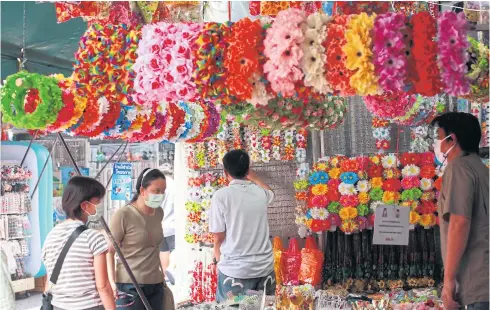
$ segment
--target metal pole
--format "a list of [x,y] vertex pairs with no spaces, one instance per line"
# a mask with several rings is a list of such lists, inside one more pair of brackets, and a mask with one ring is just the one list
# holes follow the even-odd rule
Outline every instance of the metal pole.
[[24,163],[29,151],[30,151],[33,141],[35,140],[38,134],[39,130],[38,128],[35,133],[30,141],[30,142],[26,151],[21,161],[20,165],[22,168],[23,163]]
[[[120,154],[117,160],[117,162],[119,162],[122,156],[123,155],[128,144],[127,142],[123,150]],[[111,173],[111,175],[106,186],[106,190],[108,188],[113,176],[113,173]]]
[[80,170],[73,157],[61,133],[58,133],[58,136],[63,144],[73,164],[73,165],[77,172],[80,176],[82,175]]
[[[150,305],[130,268],[125,258],[109,228],[104,218],[100,216],[99,220],[110,239],[118,255],[118,256],[130,277],[133,284],[142,302],[147,310],[152,310]],[[58,135],[62,142],[69,155],[76,170],[79,176],[81,176],[81,172],[72,155],[66,143],[60,133]]]
[[58,139],[58,137],[57,137],[52,146],[50,150],[47,158],[40,173],[37,181],[32,192],[30,199],[32,200],[38,187],[42,176],[51,157],[51,155],[57,143]]
[[144,305],[147,310],[152,310],[151,306],[146,298],[128,264],[114,237],[110,231],[110,230],[104,218],[100,216],[99,220],[110,239],[112,244],[125,268],[132,282],[135,287],[140,298]]
[[113,158],[115,156],[122,146],[126,144],[126,146],[129,142],[128,141],[124,144],[123,142],[119,147],[106,162],[102,168],[101,168],[95,177],[96,180],[100,175],[101,173]]

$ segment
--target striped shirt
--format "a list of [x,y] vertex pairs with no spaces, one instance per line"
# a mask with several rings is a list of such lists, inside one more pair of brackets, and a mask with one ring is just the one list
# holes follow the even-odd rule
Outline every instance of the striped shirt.
[[[62,266],[58,279],[57,284],[53,286],[51,291],[53,296],[52,305],[58,308],[69,310],[80,310],[89,309],[103,304],[96,287],[94,265],[94,257],[102,254],[108,250],[108,246],[102,234],[92,229],[86,229],[76,240],[69,249]],[[80,221],[74,221],[68,220],[58,225],[51,230],[48,235],[43,246],[42,255],[42,259],[46,268],[49,277],[53,270],[56,262],[66,242],[76,228],[84,224]]]

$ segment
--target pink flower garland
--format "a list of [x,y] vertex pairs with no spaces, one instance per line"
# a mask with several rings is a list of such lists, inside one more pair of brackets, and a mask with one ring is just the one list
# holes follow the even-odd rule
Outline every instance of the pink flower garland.
[[294,95],[295,89],[295,83],[301,81],[303,74],[300,65],[303,53],[299,45],[303,42],[304,36],[300,24],[305,21],[305,15],[303,11],[296,9],[290,9],[279,12],[272,26],[267,31],[266,37],[264,41],[265,49],[264,54],[268,59],[264,66],[264,72],[274,91],[286,97],[290,97]]
[[438,19],[438,43],[439,55],[438,60],[441,71],[441,76],[444,86],[444,91],[450,95],[455,96],[466,95],[470,90],[469,82],[466,78],[468,57],[467,49],[470,47],[467,37],[467,30],[468,28],[464,13],[444,12]]
[[136,73],[136,78],[134,87],[136,93],[133,97],[137,103],[146,105],[164,100],[168,102],[175,102],[179,100],[188,101],[194,98],[196,94],[196,86],[191,77],[194,70],[192,51],[194,43],[199,33],[201,25],[192,23],[187,24],[183,23],[170,24],[162,22],[155,24],[150,24],[143,27],[143,36],[137,51],[138,57],[133,68]]
[[405,26],[405,22],[406,16],[402,13],[387,13],[376,17],[374,24],[374,35],[373,60],[378,78],[378,83],[385,92],[400,92],[404,90],[404,82],[407,70],[407,60],[404,54],[405,45],[402,31]]
[[416,100],[416,96],[401,92],[397,93],[389,94],[367,96],[363,98],[366,108],[374,115],[380,118],[385,119],[390,119],[401,116],[405,115],[408,110],[412,107]]

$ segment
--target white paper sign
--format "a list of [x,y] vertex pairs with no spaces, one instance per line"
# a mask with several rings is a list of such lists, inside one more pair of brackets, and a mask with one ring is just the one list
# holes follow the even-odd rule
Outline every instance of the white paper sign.
[[376,208],[373,239],[373,244],[384,245],[402,245],[407,246],[409,242],[409,217],[410,207],[403,207],[392,205],[385,205],[381,204]]

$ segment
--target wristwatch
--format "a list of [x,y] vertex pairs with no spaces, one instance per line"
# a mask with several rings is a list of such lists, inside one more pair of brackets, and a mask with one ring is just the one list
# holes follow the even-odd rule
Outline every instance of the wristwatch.
[[216,266],[218,262],[216,259],[216,258],[213,258],[213,262]]

